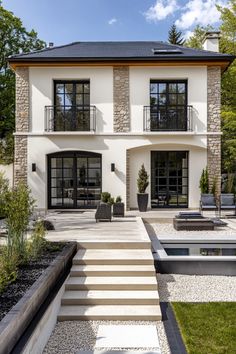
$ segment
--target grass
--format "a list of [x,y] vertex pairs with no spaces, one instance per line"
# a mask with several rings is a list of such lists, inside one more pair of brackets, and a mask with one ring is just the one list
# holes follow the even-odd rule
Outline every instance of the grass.
[[174,302],[172,305],[182,336],[189,354],[236,354],[236,302],[222,302],[200,303],[186,303]]

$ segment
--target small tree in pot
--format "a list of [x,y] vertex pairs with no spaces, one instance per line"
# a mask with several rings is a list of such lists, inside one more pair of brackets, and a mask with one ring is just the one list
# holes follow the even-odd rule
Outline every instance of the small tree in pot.
[[149,177],[143,163],[138,174],[137,184],[138,190],[137,198],[139,211],[145,212],[147,210],[148,200],[148,195],[149,194],[145,193],[147,188],[149,184],[149,180],[148,182]]

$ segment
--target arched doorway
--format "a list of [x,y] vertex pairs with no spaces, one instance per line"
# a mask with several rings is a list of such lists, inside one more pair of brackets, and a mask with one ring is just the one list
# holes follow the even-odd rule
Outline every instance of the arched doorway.
[[95,208],[100,200],[102,180],[101,169],[102,158],[101,154],[83,151],[65,151],[48,155],[48,208],[55,209],[66,209],[89,208]]

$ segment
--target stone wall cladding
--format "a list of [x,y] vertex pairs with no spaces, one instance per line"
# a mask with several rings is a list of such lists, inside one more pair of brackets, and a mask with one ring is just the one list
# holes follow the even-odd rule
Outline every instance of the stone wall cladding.
[[128,150],[126,150],[126,210],[130,210],[130,151]]
[[27,183],[27,135],[17,135],[17,133],[27,133],[29,130],[29,111],[30,107],[29,94],[29,69],[24,67],[16,68],[16,128],[14,162],[14,186],[22,182]]
[[[209,67],[207,71],[207,93],[208,115],[207,128],[208,132],[220,133],[221,129],[221,67]],[[214,182],[216,182],[216,193],[220,195],[221,185],[221,135],[208,135],[207,140],[207,159],[209,178],[209,184],[211,189]]]
[[129,66],[121,66],[119,67],[113,67],[113,85],[114,117],[113,128],[114,132],[130,132],[130,110],[129,87]]

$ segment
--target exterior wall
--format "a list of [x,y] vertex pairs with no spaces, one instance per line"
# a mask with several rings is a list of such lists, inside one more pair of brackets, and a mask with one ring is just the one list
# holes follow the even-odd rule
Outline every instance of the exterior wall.
[[130,129],[130,106],[129,102],[130,98],[129,85],[129,67],[125,66],[119,67],[113,67],[113,82],[114,104],[114,122],[113,124],[115,132],[128,132]]
[[207,67],[130,67],[130,94],[131,116],[131,131],[136,132],[143,132],[143,106],[150,106],[150,79],[166,79],[173,80],[182,79],[187,80],[188,100],[188,105],[193,105],[193,131],[206,132],[207,130]]
[[[17,68],[16,73],[16,132],[27,133],[29,129],[29,112],[30,108],[29,89],[29,69],[24,67],[20,68]],[[23,182],[27,183],[27,136],[15,136],[15,145],[14,168],[14,183],[16,186],[19,182]]]
[[113,69],[109,67],[95,67],[91,68],[85,67],[81,68],[77,67],[65,67],[53,68],[30,68],[30,98],[32,103],[31,114],[31,119],[30,130],[33,132],[44,132],[45,128],[45,106],[54,104],[54,95],[53,80],[74,79],[72,80],[89,79],[90,81],[90,104],[96,106],[97,132],[113,132]]
[[[127,205],[133,208],[137,207],[136,200],[136,192],[137,194],[136,181],[139,167],[143,161],[150,175],[150,151],[159,149],[166,150],[190,150],[190,166],[191,171],[190,182],[191,189],[190,198],[190,207],[198,206],[199,198],[198,190],[199,176],[202,169],[206,164],[206,139],[202,138],[195,139],[190,136],[184,146],[181,142],[181,137],[177,138],[171,137],[159,137],[111,136],[81,136],[47,137],[28,137],[28,183],[33,192],[33,196],[37,201],[37,207],[41,209],[47,208],[47,155],[51,153],[68,150],[78,150],[96,152],[102,154],[102,190],[110,192],[115,197],[120,195]],[[36,163],[37,167],[36,172],[32,172],[30,167],[32,163]],[[116,168],[115,172],[111,172],[111,163],[115,163]],[[127,151],[129,149],[128,158],[130,164],[126,167]],[[130,189],[130,195],[126,194]],[[128,181],[128,186],[125,185]]]
[[[221,107],[221,71],[220,67],[209,67],[207,72],[208,88],[207,102],[208,104],[208,132],[221,132],[221,119],[220,115]],[[210,189],[215,181],[216,184],[216,190],[217,194],[220,194],[221,188],[221,139],[220,135],[209,135],[207,139],[207,162],[209,177],[209,183]]]

